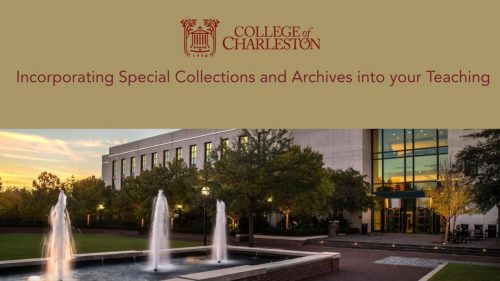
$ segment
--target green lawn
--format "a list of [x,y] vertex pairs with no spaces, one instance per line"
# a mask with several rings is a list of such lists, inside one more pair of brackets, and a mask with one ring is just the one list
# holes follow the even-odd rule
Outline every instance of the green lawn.
[[450,280],[457,281],[480,281],[484,280],[487,281],[498,280],[500,273],[500,267],[492,267],[475,265],[465,264],[448,264],[441,270],[435,275],[431,279],[431,281],[446,281]]
[[[98,234],[75,234],[74,238],[77,253],[83,253],[100,252],[126,250],[145,250],[148,246],[148,242],[146,238]],[[7,234],[0,234],[0,260],[32,258],[41,257],[41,251],[43,234],[27,233],[12,233]],[[202,244],[197,242],[175,240],[171,242],[171,247],[177,248],[182,247],[198,246]]]

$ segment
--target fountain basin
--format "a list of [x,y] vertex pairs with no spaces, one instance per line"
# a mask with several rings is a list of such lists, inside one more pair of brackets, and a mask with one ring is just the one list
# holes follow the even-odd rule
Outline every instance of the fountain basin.
[[[166,275],[166,278],[161,279],[159,275],[140,276],[146,281],[151,276],[151,280],[168,280],[172,281],[201,280],[301,280],[313,276],[338,270],[340,254],[329,252],[309,252],[275,249],[228,246],[229,256],[235,262],[228,264],[207,266],[207,262],[210,258],[211,246],[168,249],[175,264],[181,258],[188,260],[187,264],[197,264],[202,266],[185,265],[194,269],[192,270],[181,270],[174,276]],[[126,271],[135,272],[145,266],[149,251],[121,251],[115,252],[84,254],[77,254],[73,260],[77,274],[80,269],[95,272],[94,276],[79,278],[80,281],[89,280],[99,280],[102,276],[99,271],[116,271],[124,277],[128,276]],[[28,272],[39,273],[40,268],[46,264],[46,259],[30,259],[22,260],[0,261],[0,278],[9,278],[9,274],[13,277],[12,273]],[[186,262],[181,262],[180,267],[184,267]],[[10,278],[10,280],[27,280],[23,279]],[[87,276],[85,272],[79,276]],[[134,280],[134,276],[130,276],[130,280]]]

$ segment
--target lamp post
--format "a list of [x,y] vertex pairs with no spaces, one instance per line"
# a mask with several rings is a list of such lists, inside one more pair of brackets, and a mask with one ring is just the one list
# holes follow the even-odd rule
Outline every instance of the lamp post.
[[207,202],[206,198],[209,196],[210,192],[210,188],[205,186],[203,188],[202,186],[201,192],[202,194],[205,198],[203,206],[203,228],[204,244],[202,245],[206,246],[207,244],[206,225],[206,202]]
[[104,208],[104,204],[100,203],[102,204],[99,204],[97,208],[100,214],[100,219],[102,223],[103,220],[103,211],[105,207]]

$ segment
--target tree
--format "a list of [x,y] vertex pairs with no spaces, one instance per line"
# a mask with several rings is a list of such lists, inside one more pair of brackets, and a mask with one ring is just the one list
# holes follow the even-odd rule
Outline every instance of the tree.
[[267,130],[263,129],[257,130],[248,130],[244,129],[239,139],[233,141],[233,145],[229,147],[225,147],[222,143],[218,148],[218,153],[214,152],[212,159],[214,159],[213,164],[215,181],[219,184],[223,193],[228,193],[234,195],[233,199],[246,214],[248,218],[249,246],[253,248],[254,242],[254,214],[259,207],[263,205],[266,197],[269,193],[269,188],[271,181],[268,171],[269,169],[268,162],[276,156],[285,152],[290,146],[293,140],[289,135],[287,130],[279,129]]
[[34,189],[39,190],[56,190],[61,189],[65,190],[66,189],[64,185],[61,181],[59,177],[51,173],[44,171],[37,178],[37,180],[33,180],[32,185]]
[[180,205],[184,212],[189,210],[191,206],[190,202],[193,202],[197,195],[196,190],[198,174],[196,167],[187,165],[185,161],[181,160],[173,160],[166,165],[169,172],[169,175],[165,184],[162,188],[166,197],[167,197],[169,203],[171,226],[173,228],[175,212]]
[[2,179],[0,176],[0,193],[2,191],[3,187]]
[[424,191],[427,197],[429,197],[432,201],[432,206],[433,210],[445,219],[446,223],[444,239],[445,244],[448,240],[448,234],[450,227],[451,220],[462,214],[469,214],[474,212],[471,196],[471,190],[462,174],[452,169],[448,169],[444,163],[440,167],[440,178],[438,187],[427,189]]
[[0,191],[0,221],[2,224],[17,223],[22,219],[22,215],[23,200],[25,197],[26,190],[24,189],[6,188],[6,190]]
[[85,221],[87,217],[94,216],[96,219],[99,215],[99,212],[103,212],[103,210],[99,210],[100,205],[109,209],[111,204],[107,195],[104,182],[94,176],[72,182],[71,195],[69,198],[69,208],[72,220],[76,222],[81,222]]
[[225,203],[226,216],[229,221],[228,227],[231,231],[236,232],[238,228],[239,224],[239,220],[241,217],[246,215],[246,211],[238,201],[238,194],[235,193],[239,192],[235,189],[223,188],[216,180],[214,167],[213,167],[212,163],[205,163],[204,168],[199,171],[199,181],[198,186],[200,190],[198,192],[199,196],[198,197],[200,204],[206,204],[207,199],[201,192],[201,188],[208,187],[212,198],[217,198]]
[[135,218],[135,211],[136,207],[133,199],[129,189],[125,185],[119,190],[111,190],[111,206],[113,217],[116,218],[119,223],[123,225],[136,225],[137,220]]
[[500,129],[489,129],[468,135],[467,137],[478,141],[475,145],[468,145],[456,155],[456,167],[465,174],[470,183],[473,187],[472,192],[472,197],[474,202],[482,213],[487,212],[496,206],[498,211],[497,220],[500,225]]
[[328,172],[330,180],[333,184],[333,190],[330,203],[333,210],[334,216],[338,215],[340,211],[345,210],[350,212],[365,211],[373,205],[373,197],[370,193],[370,187],[369,183],[365,181],[365,176],[361,175],[360,172],[351,167],[345,170],[340,169],[334,170],[329,169]]
[[26,203],[25,210],[30,220],[36,223],[42,222],[47,223],[51,207],[56,204],[60,188],[61,189],[66,190],[67,189],[64,183],[54,174],[44,171],[32,183],[32,187],[31,195]]
[[[271,176],[271,187],[272,205],[283,214],[285,221],[285,229],[289,229],[289,216],[293,212],[309,215],[316,214],[324,210],[330,191],[329,186],[324,179],[326,175],[323,166],[323,158],[321,154],[313,151],[309,147],[301,150],[300,146],[292,145],[288,150],[281,154],[276,155],[270,162],[269,173]],[[314,201],[314,205],[309,203]]]
[[196,184],[197,176],[196,168],[187,166],[185,162],[181,160],[174,160],[165,167],[156,167],[151,170],[145,170],[138,176],[134,178],[130,177],[125,180],[122,188],[124,192],[130,194],[133,204],[134,211],[138,219],[149,219],[153,206],[153,198],[157,196],[159,190],[162,189],[167,199],[169,205],[171,220],[171,226],[173,226],[174,210],[176,206],[182,205],[187,207],[194,192],[193,190]]

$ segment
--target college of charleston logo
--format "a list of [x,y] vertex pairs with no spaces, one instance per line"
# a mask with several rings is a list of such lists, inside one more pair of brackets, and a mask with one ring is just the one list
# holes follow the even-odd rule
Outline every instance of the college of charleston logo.
[[196,19],[184,19],[180,21],[184,30],[184,50],[185,54],[189,57],[210,57],[214,55],[216,51],[216,30],[220,20],[214,19],[203,19],[203,21],[199,23]]

